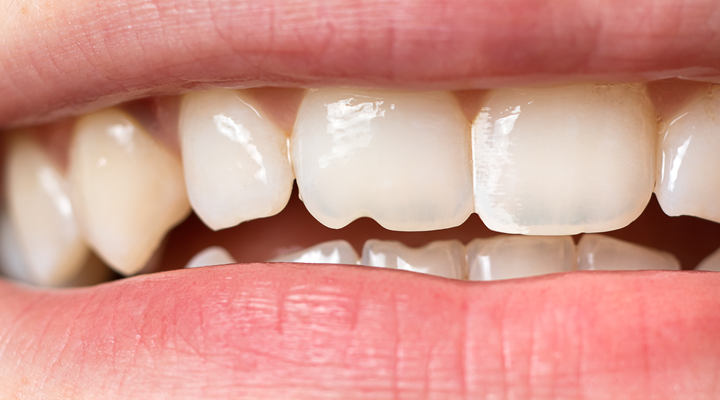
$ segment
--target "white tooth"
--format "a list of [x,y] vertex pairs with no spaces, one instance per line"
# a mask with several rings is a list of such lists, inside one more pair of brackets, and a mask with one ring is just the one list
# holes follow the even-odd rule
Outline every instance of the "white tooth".
[[431,230],[457,226],[464,222],[472,211],[472,187],[468,124],[454,96],[447,92],[389,92],[354,89],[320,89],[308,93],[301,105],[292,138],[292,158],[300,192],[307,209],[319,221],[329,227],[340,228],[360,217],[369,216],[387,229],[409,231]]
[[716,87],[711,93],[689,104],[680,111],[677,118],[670,123],[660,145],[660,163],[655,191],[659,202],[664,212],[669,216],[689,215],[720,222],[720,176],[720,156],[720,93]]
[[210,266],[236,263],[236,260],[232,256],[225,248],[218,246],[211,246],[199,252],[186,264],[185,268],[194,268],[206,266]]
[[183,100],[179,125],[185,175],[189,197],[194,210],[207,226],[215,230],[230,227],[248,220],[275,215],[285,207],[291,194],[294,176],[288,155],[288,137],[264,117],[245,92],[233,90],[215,90],[211,91],[186,94]]
[[138,272],[150,258],[168,230],[185,218],[190,209],[186,194],[181,163],[173,154],[156,141],[128,115],[116,109],[109,109],[82,117],[77,122],[70,154],[70,180],[73,204],[78,219],[91,245],[108,264],[122,274],[130,275]]
[[579,270],[680,270],[680,264],[676,257],[670,253],[638,245],[603,235],[588,234],[582,236],[577,246]]
[[713,271],[720,271],[720,248],[719,248],[711,254],[705,258],[697,265],[696,270]]
[[323,243],[295,252],[277,257],[271,260],[273,262],[289,262],[304,263],[327,264],[358,264],[359,257],[352,245],[346,241],[342,240],[336,240]]
[[29,283],[33,283],[33,278],[22,253],[17,235],[7,214],[4,211],[0,213],[0,269],[3,275],[18,281]]
[[575,269],[575,246],[571,237],[567,236],[552,237],[501,235],[486,239],[475,239],[466,246],[469,274],[469,280],[483,281],[520,278],[553,273],[569,272]]
[[368,266],[380,267],[405,270],[456,279],[463,279],[465,275],[465,248],[459,241],[436,241],[420,248],[409,248],[397,241],[383,241],[372,239],[367,241],[364,245],[360,264]]
[[22,254],[30,273],[32,283],[43,286],[61,286],[76,276],[83,266],[89,252],[75,218],[68,191],[68,183],[39,145],[31,139],[18,137],[11,143],[6,168],[6,188],[9,216],[17,236]]
[[640,215],[650,199],[654,182],[656,123],[652,107],[642,88],[625,85],[604,85],[585,84],[550,88],[518,88],[494,90],[487,96],[486,105],[472,125],[475,192],[475,210],[490,229],[501,232],[540,235],[561,235],[612,230],[624,227]]

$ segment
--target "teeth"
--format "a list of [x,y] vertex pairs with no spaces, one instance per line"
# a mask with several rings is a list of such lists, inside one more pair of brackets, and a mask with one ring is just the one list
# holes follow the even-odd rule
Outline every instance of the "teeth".
[[658,181],[655,191],[659,202],[665,213],[670,216],[689,215],[720,222],[720,178],[718,174],[720,167],[720,133],[720,95],[715,88],[712,93],[693,102],[680,111],[679,116],[669,126],[660,145],[660,161]]
[[186,264],[185,268],[194,268],[206,266],[210,266],[236,263],[236,261],[225,248],[218,246],[211,246],[199,252]]
[[697,270],[712,271],[720,271],[720,247],[716,251],[711,254],[701,261],[695,269]]
[[572,238],[568,236],[552,237],[517,236],[500,235],[489,239],[476,239],[467,244],[467,255],[469,274],[469,280],[484,280],[482,281],[519,278],[553,273],[568,272],[575,269],[575,247]]
[[363,249],[361,265],[398,269],[422,273],[455,279],[465,279],[465,247],[458,241],[436,241],[417,249],[409,248],[398,242],[392,241],[383,241],[371,239],[366,242]]
[[117,109],[109,109],[88,115],[78,120],[75,130],[75,136],[71,147],[69,180],[72,188],[72,200],[78,220],[83,228],[87,239],[105,261],[119,272],[128,275],[138,272],[150,258],[167,231],[182,220],[188,213],[190,209],[185,190],[181,164],[169,151],[150,137],[147,132],[128,116]]
[[274,125],[261,115],[248,96],[241,91],[229,90],[213,90],[215,91],[186,94],[183,101],[179,125],[185,175],[190,202],[198,215],[210,228],[216,230],[233,226],[248,220],[274,215],[284,208],[291,194],[294,177],[288,156],[288,138]]
[[26,261],[21,253],[19,241],[14,228],[6,212],[0,212],[0,268],[2,273],[6,276],[18,281],[32,283],[33,279],[31,275]]
[[454,97],[448,92],[416,93],[337,89],[322,89],[309,92],[301,105],[292,138],[292,157],[299,188],[307,209],[320,222],[331,228],[340,228],[360,217],[369,216],[387,229],[409,231],[441,229],[460,225],[472,213],[472,187],[468,125]]
[[612,230],[624,227],[640,215],[650,198],[654,182],[654,168],[656,124],[652,107],[642,90],[628,85],[598,85],[587,84],[552,88],[502,89],[490,93],[485,107],[472,125],[475,190],[475,210],[490,229],[501,232],[537,235],[561,235]]
[[672,254],[638,245],[613,238],[603,235],[590,234],[582,236],[578,244],[578,270],[680,270],[680,263]]
[[16,232],[22,255],[28,269],[31,283],[43,286],[60,286],[74,278],[82,268],[89,252],[76,221],[68,192],[68,183],[42,149],[31,139],[18,137],[11,144],[6,167],[6,188],[9,216]]
[[292,262],[303,263],[326,264],[359,264],[359,257],[351,244],[343,240],[337,240],[322,243],[299,251],[277,257],[271,260],[273,262]]

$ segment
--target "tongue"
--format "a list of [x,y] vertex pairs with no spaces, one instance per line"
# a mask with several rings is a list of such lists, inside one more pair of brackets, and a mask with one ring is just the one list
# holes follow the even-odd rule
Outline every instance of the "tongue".
[[[395,398],[399,397],[490,398],[592,398],[601,394],[606,398],[715,398],[717,362],[720,356],[719,274],[686,272],[578,273],[494,283],[467,283],[390,270],[346,266],[283,264],[251,264],[176,271],[127,279],[87,289],[42,292],[0,282],[0,344],[0,387],[18,396],[52,397],[61,392],[84,398],[144,397],[158,398],[173,394],[197,398],[259,397],[266,398]],[[45,377],[31,380],[35,386],[24,385],[28,377]]]

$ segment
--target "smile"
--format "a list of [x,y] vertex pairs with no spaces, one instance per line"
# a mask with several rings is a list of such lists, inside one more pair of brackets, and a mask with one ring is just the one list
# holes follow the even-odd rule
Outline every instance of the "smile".
[[[663,28],[621,26],[577,5],[539,5],[519,0],[506,3],[357,4],[149,3],[141,7],[71,2],[36,4],[14,1],[7,5],[0,86],[0,123],[5,127],[4,204],[0,218],[0,269],[7,278],[0,285],[0,394],[90,397],[109,391],[110,397],[291,398],[479,397],[484,398],[713,397],[720,328],[716,273],[680,270],[720,271],[720,209],[717,183],[720,101],[710,3],[646,5],[665,20],[638,8],[634,17],[664,23]],[[616,18],[629,18],[617,4],[602,5]],[[514,10],[505,22],[496,19],[508,6]]]

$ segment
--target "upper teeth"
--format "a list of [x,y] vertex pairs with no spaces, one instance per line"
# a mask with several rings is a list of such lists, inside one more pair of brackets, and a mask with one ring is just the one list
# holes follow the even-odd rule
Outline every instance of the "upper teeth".
[[[78,119],[70,159],[69,183],[73,209],[85,240],[111,265],[123,274],[135,274],[146,263],[166,232],[189,212],[188,199],[199,216],[213,229],[226,228],[247,220],[273,215],[286,206],[295,177],[307,209],[323,224],[337,229],[360,217],[370,216],[388,229],[418,231],[459,226],[474,210],[494,230],[509,233],[560,235],[617,229],[635,220],[647,203],[654,187],[656,154],[661,154],[657,194],[664,209],[672,214],[689,214],[720,221],[717,181],[696,180],[700,168],[719,168],[717,135],[720,101],[714,93],[686,107],[683,115],[670,126],[658,153],[656,116],[642,86],[585,84],[551,88],[492,90],[485,98],[481,112],[470,124],[451,92],[417,93],[351,89],[324,89],[309,91],[300,106],[295,126],[290,138],[272,123],[247,91],[217,90],[185,95],[179,118],[182,160],[145,132],[139,124],[123,112],[113,108]],[[23,233],[36,229],[31,216],[41,212],[36,205],[12,199],[24,190],[43,192],[46,204],[55,201],[50,192],[37,186],[33,173],[43,162],[16,161],[28,146],[14,146],[8,186],[11,217],[25,253],[35,244]],[[74,221],[60,211],[53,213],[56,223],[47,225],[47,241],[77,243]],[[35,269],[58,268],[84,255],[82,241],[43,261],[32,260]],[[60,172],[51,173],[60,193],[66,193]],[[55,271],[38,280],[52,282]]]

